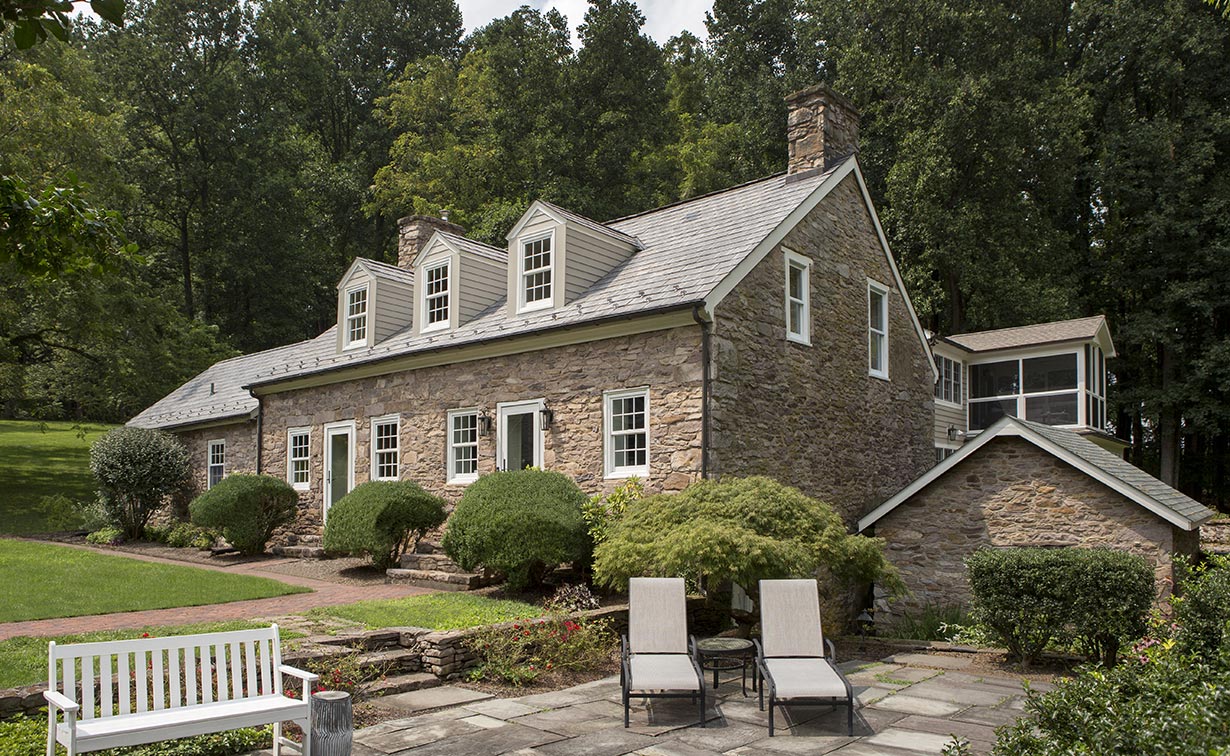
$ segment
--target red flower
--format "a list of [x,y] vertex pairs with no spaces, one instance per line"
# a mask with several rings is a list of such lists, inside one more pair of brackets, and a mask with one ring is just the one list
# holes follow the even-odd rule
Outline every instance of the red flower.
[[147,632],[143,633],[142,633],[141,637],[143,638],[147,638],[151,637],[149,633]]

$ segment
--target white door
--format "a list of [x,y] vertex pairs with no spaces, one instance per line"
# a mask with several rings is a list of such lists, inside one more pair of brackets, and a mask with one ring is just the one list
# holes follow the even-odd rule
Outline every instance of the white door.
[[499,451],[498,470],[519,470],[528,467],[542,467],[542,436],[541,411],[544,407],[544,401],[540,400],[500,404],[497,406],[498,414],[498,445]]
[[355,426],[352,422],[325,426],[325,447],[323,516],[327,519],[329,507],[336,501],[345,496],[354,486]]

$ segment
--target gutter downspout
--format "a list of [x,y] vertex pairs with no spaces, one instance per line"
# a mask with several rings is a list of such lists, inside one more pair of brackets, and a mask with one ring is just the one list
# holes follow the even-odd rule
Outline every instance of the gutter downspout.
[[249,388],[249,393],[258,403],[256,418],[256,474],[262,474],[263,423],[263,399]]
[[703,480],[709,478],[710,415],[711,349],[711,318],[704,308],[703,304],[698,304],[693,307],[692,314],[694,320],[701,327],[702,388],[701,449],[701,476]]

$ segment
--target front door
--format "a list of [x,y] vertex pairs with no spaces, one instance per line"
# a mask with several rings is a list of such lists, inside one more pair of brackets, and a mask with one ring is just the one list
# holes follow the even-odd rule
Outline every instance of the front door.
[[499,427],[499,447],[500,451],[499,470],[518,470],[530,467],[542,467],[542,456],[541,411],[544,405],[542,399],[533,401],[502,404],[498,405]]
[[324,499],[323,503],[325,520],[327,518],[329,507],[348,493],[354,486],[354,443],[355,429],[352,422],[325,427],[325,438]]

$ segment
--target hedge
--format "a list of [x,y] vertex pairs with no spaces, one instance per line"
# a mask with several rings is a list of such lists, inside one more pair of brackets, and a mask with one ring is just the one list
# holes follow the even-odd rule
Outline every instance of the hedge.
[[192,522],[197,525],[220,530],[227,542],[244,554],[253,555],[261,553],[277,528],[293,522],[297,513],[298,495],[291,486],[281,479],[266,475],[231,474],[192,501],[189,508]]
[[446,516],[443,499],[428,492],[412,481],[373,481],[359,485],[330,508],[324,531],[323,546],[328,552],[370,556],[374,566],[384,569],[397,565],[401,556],[423,534],[443,523]]

